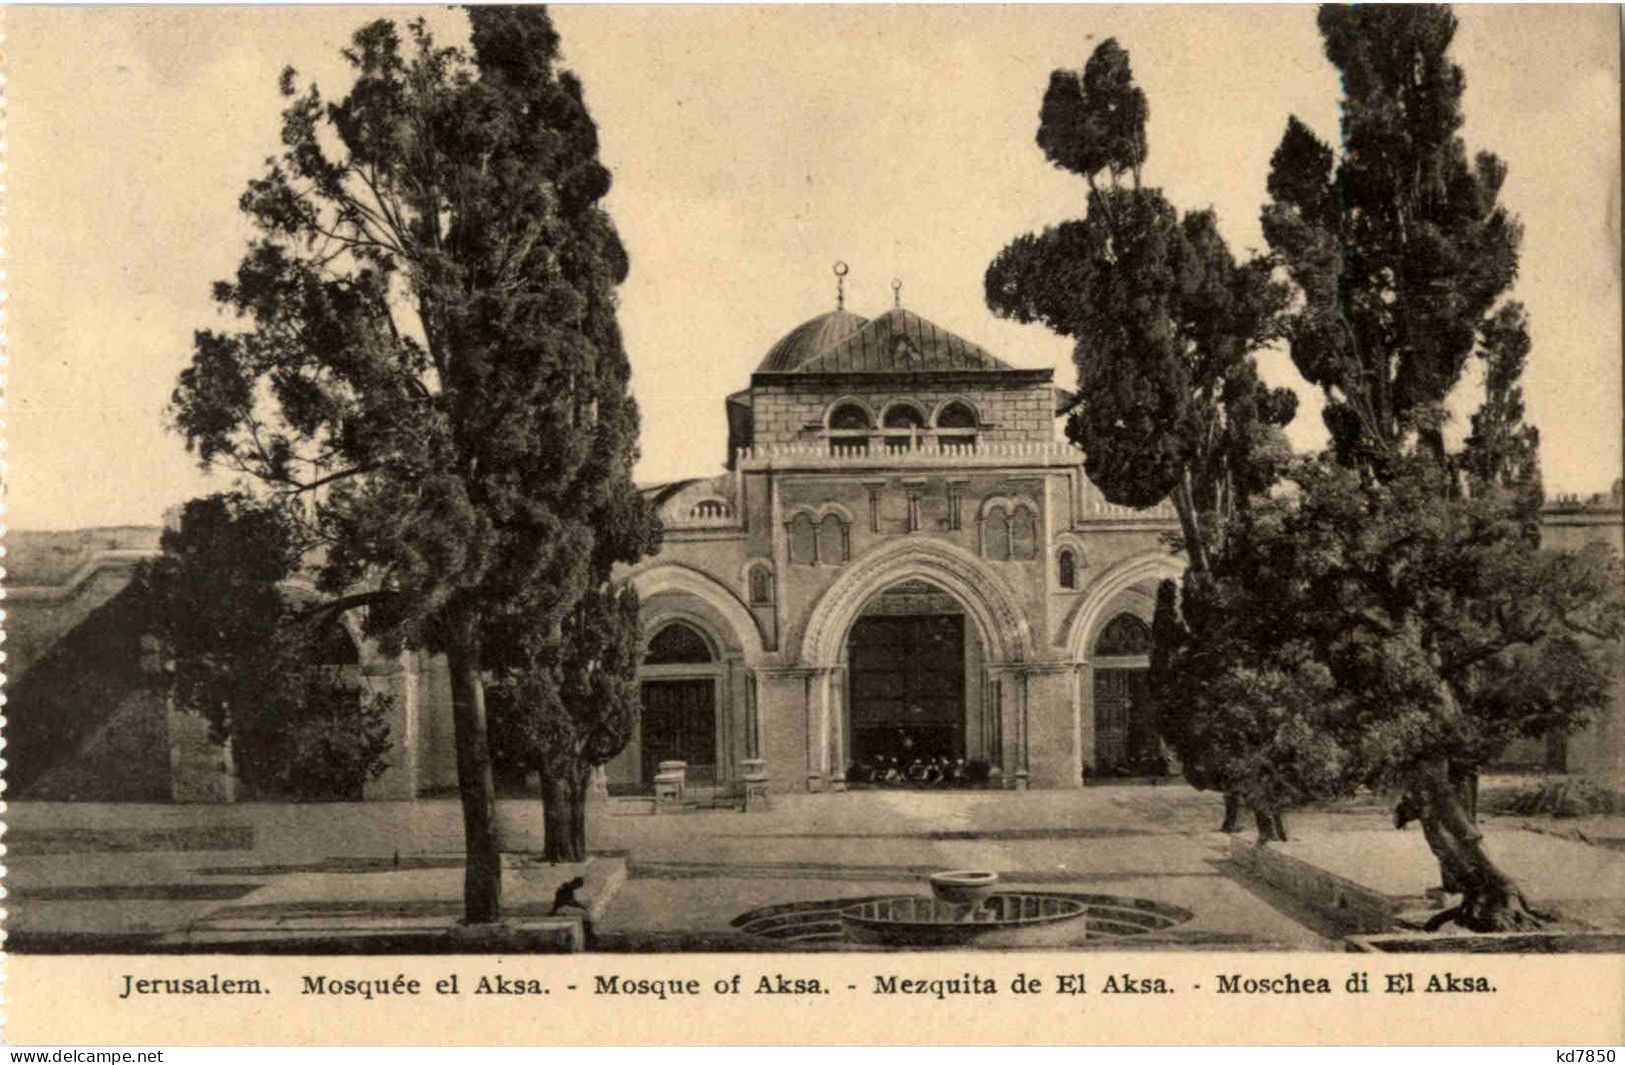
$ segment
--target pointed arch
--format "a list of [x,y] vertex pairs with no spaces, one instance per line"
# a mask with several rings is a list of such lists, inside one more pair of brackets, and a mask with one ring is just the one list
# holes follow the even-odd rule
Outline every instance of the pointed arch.
[[867,555],[853,565],[821,597],[802,632],[798,650],[798,661],[805,666],[828,667],[838,664],[844,643],[856,617],[875,594],[903,580],[922,580],[944,589],[961,603],[979,631],[991,662],[1010,663],[1031,660],[1033,652],[1030,630],[1016,598],[1003,579],[968,551],[943,541],[913,538],[895,541]]
[[1140,595],[1134,585],[1149,579],[1180,578],[1187,567],[1181,557],[1162,550],[1152,550],[1128,557],[1106,568],[1086,585],[1065,629],[1065,644],[1074,663],[1088,661],[1101,627],[1127,605],[1125,599],[1133,599],[1136,610],[1148,619],[1152,599]]
[[633,587],[644,601],[664,593],[688,594],[705,603],[725,620],[747,661],[757,661],[764,653],[764,641],[755,617],[743,601],[725,585],[706,574],[679,563],[655,563],[632,574]]

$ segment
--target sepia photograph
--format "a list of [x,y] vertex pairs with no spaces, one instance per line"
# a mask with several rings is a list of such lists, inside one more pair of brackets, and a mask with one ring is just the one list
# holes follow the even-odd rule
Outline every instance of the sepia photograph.
[[[977,958],[1045,974],[1045,993],[1363,993],[1349,969],[1402,963],[1421,991],[1513,994],[1486,956],[1604,955],[1599,997],[1625,981],[1625,416],[1622,412],[1620,9],[1561,5],[872,5],[9,8],[4,11],[6,104],[4,927],[12,1021],[73,1041],[19,966],[82,959],[93,1006],[214,1011],[216,996],[287,996],[280,1009],[374,992],[369,957],[463,956],[449,993],[646,999],[686,994],[679,956],[748,955],[744,990],[871,1012],[912,993],[884,955],[907,955],[936,998],[989,994]],[[1088,968],[1102,956],[1230,959],[1196,986],[1148,969]],[[604,957],[594,969],[480,967],[528,955]],[[1597,1004],[1597,1032],[1625,1040],[1619,1002]]]

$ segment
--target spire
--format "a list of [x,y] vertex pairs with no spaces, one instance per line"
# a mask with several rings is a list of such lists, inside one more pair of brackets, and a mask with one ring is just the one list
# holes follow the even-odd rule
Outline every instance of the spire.
[[901,309],[901,292],[903,285],[902,279],[894,277],[891,284],[894,295],[894,308]]
[[848,265],[843,261],[838,261],[834,264],[833,272],[837,279],[837,310],[844,310],[844,279],[849,271]]

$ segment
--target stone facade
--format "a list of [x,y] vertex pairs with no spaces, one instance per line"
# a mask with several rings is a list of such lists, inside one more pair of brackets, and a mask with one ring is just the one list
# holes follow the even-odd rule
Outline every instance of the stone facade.
[[[1020,370],[900,308],[871,321],[841,310],[801,325],[771,350],[744,390],[727,398],[731,449],[719,474],[646,489],[666,529],[662,550],[626,572],[641,595],[647,653],[640,674],[645,705],[639,733],[605,769],[610,790],[653,792],[657,773],[685,772],[686,794],[707,790],[765,801],[771,792],[840,790],[908,779],[1010,788],[1080,786],[1088,777],[1164,770],[1142,689],[1156,585],[1184,568],[1165,543],[1178,524],[1167,505],[1137,511],[1109,504],[1083,472],[1080,453],[1059,439],[1057,417],[1066,400],[1046,370]],[[354,630],[356,680],[395,696],[388,770],[366,788],[366,799],[395,800],[452,793],[456,784],[450,689],[444,661],[415,653],[387,657]],[[60,586],[12,588],[12,625],[29,649],[125,587],[133,558],[150,554],[157,537],[88,558]],[[173,800],[214,803],[235,798],[229,751],[212,744],[202,722],[166,714]],[[1531,743],[1507,752],[1512,763],[1578,770],[1618,781],[1625,773],[1624,686],[1611,711],[1565,745]],[[1549,546],[1572,547],[1598,539],[1625,551],[1618,486],[1611,497],[1555,499],[1545,522]]]
[[[743,761],[760,759],[776,790],[836,790],[872,781],[886,731],[896,732],[903,751],[933,749],[914,758],[917,773],[938,773],[946,763],[980,764],[977,780],[1005,787],[1076,787],[1096,765],[1093,670],[1144,670],[1144,650],[1102,658],[1094,650],[1104,624],[1124,613],[1149,626],[1157,581],[1183,568],[1163,543],[1176,524],[1168,507],[1137,511],[1109,505],[1083,474],[1080,453],[1057,438],[1058,395],[1049,370],[1019,370],[899,309],[871,322],[844,314],[855,339],[840,336],[834,314],[804,324],[775,346],[734,404],[751,412],[736,422],[727,473],[652,490],[667,534],[662,551],[630,572],[644,600],[646,636],[678,623],[690,628],[711,652],[683,665],[645,666],[645,732],[659,724],[648,720],[651,686],[709,678],[713,688],[690,718],[714,732],[716,749],[697,769],[720,789],[738,789]],[[945,652],[941,677],[911,677],[854,663],[851,636],[863,618],[945,618],[963,642]],[[646,787],[651,759],[643,741],[608,766],[611,786]],[[937,718],[930,728],[909,723],[910,702],[928,702],[935,691]],[[801,337],[815,337],[822,350],[795,350]]]

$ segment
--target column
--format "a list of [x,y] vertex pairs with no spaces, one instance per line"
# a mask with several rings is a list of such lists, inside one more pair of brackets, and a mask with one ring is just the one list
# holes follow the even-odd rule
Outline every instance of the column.
[[1030,728],[1029,717],[1027,666],[1011,665],[999,668],[994,674],[999,695],[999,714],[1002,755],[1001,769],[1004,786],[1024,791],[1029,785],[1031,776]]
[[1018,742],[1013,786],[1018,790],[1027,790],[1031,782],[1031,750],[1029,704],[1029,672],[1022,668],[1011,675],[1013,692],[1016,702],[1015,713],[1018,731]]
[[830,773],[830,791],[843,792],[847,789],[846,768],[848,760],[845,716],[846,712],[846,670],[839,667],[829,672],[826,686],[830,733],[829,757]]
[[1078,728],[1078,742],[1080,770],[1086,776],[1093,771],[1096,754],[1095,720],[1093,696],[1094,675],[1092,665],[1080,662],[1076,667],[1076,709]]
[[811,792],[822,792],[831,782],[830,754],[833,737],[830,688],[831,668],[818,667],[805,672],[806,703],[809,715],[806,770],[807,790]]

